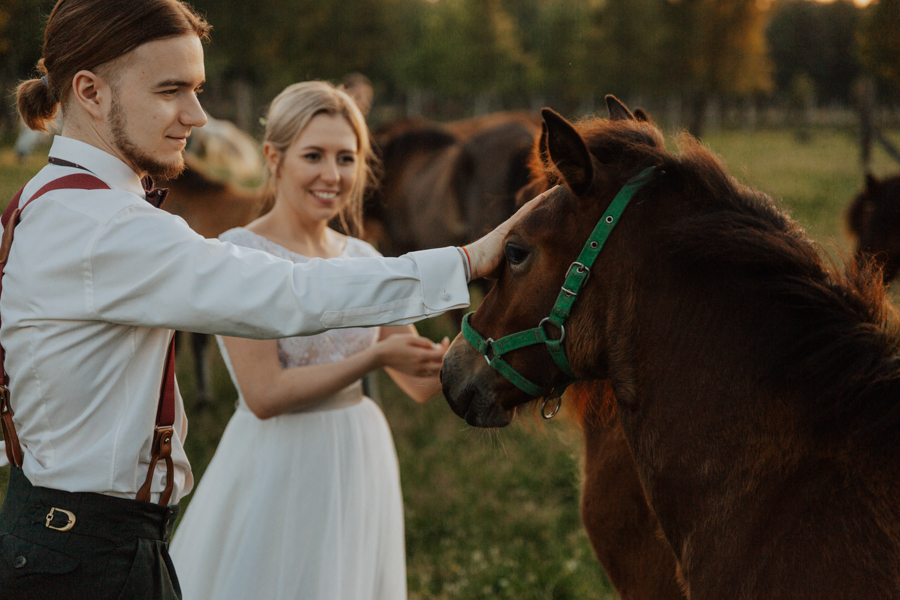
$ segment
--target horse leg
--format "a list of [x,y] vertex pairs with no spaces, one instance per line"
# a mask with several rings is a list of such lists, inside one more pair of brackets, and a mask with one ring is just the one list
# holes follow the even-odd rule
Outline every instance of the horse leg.
[[617,419],[607,423],[597,423],[602,419],[588,415],[583,423],[586,446],[585,461],[585,478],[582,499],[582,519],[596,555],[623,600],[682,600],[686,598],[678,579],[675,555],[660,531],[658,522],[645,497],[631,453]]
[[191,333],[191,346],[194,363],[195,374],[196,398],[195,406],[199,408],[204,407],[209,404],[210,400],[205,359],[206,351],[210,337],[208,334],[195,333]]

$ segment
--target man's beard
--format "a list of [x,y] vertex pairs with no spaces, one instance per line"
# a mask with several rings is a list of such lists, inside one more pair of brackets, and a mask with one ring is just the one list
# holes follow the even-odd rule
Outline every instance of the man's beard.
[[185,167],[183,157],[179,154],[179,161],[172,163],[162,163],[156,160],[139,148],[129,139],[125,129],[126,121],[124,110],[118,100],[118,95],[114,92],[111,103],[109,115],[110,126],[114,145],[131,164],[142,172],[147,173],[154,181],[163,181],[176,178],[182,173]]

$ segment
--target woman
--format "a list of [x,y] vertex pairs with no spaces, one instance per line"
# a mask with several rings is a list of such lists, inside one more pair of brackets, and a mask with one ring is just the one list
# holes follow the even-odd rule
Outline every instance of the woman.
[[[377,404],[362,396],[360,377],[383,366],[408,395],[421,402],[441,391],[438,375],[447,340],[438,345],[416,335],[412,326],[340,330],[315,336],[266,341],[221,337],[217,339],[239,394],[238,407],[170,547],[186,600],[213,599],[393,600],[406,597],[404,532],[397,460],[388,426]],[[268,115],[264,149],[270,177],[271,210],[248,226],[222,233],[221,240],[264,250],[292,261],[378,255],[372,247],[358,239],[341,234],[327,225],[337,217],[346,229],[358,229],[370,155],[368,135],[362,114],[347,94],[324,82],[307,82],[290,86],[273,101]]]

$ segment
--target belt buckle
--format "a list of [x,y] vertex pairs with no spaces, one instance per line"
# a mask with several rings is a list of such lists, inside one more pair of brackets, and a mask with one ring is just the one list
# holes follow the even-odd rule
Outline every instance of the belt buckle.
[[[45,520],[45,527],[59,531],[67,531],[73,528],[76,521],[75,515],[70,511],[56,507],[52,507]],[[51,525],[55,514],[57,511],[66,515],[68,521],[63,527],[58,527]]]

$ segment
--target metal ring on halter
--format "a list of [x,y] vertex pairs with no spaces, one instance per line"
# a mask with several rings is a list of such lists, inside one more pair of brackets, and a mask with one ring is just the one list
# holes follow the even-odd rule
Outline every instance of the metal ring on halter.
[[[560,409],[561,405],[561,396],[551,392],[551,395],[545,398],[541,408],[541,416],[546,420],[550,420],[557,414]],[[557,402],[555,407],[551,413],[547,413],[546,409],[547,403],[555,398]]]
[[[554,323],[550,323],[556,326],[560,331],[560,337],[554,341],[562,343],[565,338],[565,327],[561,324],[557,325]],[[544,331],[545,336],[547,331],[544,328],[544,324],[550,321],[550,317],[546,317],[540,321],[538,327],[539,328]],[[552,339],[548,335],[548,339]]]

